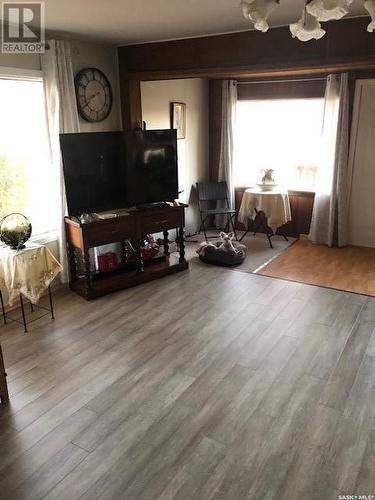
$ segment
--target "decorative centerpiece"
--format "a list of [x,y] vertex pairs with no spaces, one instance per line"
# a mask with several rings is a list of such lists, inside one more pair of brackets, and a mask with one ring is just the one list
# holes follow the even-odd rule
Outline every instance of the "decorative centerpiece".
[[19,213],[13,213],[6,216],[1,220],[0,225],[0,240],[14,250],[17,250],[25,248],[25,243],[30,237],[32,233],[32,226],[29,220],[23,215]]
[[260,189],[262,191],[272,191],[277,185],[275,182],[273,175],[274,171],[273,169],[263,169],[261,170],[262,176],[261,183],[256,184]]

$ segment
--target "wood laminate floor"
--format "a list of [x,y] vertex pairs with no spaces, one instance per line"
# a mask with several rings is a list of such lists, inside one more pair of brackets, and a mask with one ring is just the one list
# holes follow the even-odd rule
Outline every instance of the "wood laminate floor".
[[18,325],[0,327],[0,336],[8,372],[11,405],[0,409],[0,499],[127,499],[237,500],[246,499],[331,500],[345,494],[375,495],[375,299],[198,264],[192,264],[192,270],[87,303],[69,291],[56,294],[56,320],[42,319],[24,335]]
[[341,248],[334,247],[330,248],[324,245],[314,245],[306,239],[301,239],[288,248],[274,260],[257,272],[263,275],[306,283],[375,296],[375,248],[370,248],[349,246]]

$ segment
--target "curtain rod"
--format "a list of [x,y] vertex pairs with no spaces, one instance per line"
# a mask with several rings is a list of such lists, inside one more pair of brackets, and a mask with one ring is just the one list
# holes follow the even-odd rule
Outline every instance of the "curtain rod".
[[280,83],[302,82],[313,81],[326,81],[326,77],[318,77],[314,78],[310,78],[302,79],[304,78],[296,79],[298,78],[293,79],[271,80],[261,80],[255,81],[257,80],[245,81],[237,81],[237,85],[261,84]]

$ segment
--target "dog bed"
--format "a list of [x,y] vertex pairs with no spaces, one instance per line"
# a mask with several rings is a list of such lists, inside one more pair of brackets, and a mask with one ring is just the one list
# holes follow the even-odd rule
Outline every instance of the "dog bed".
[[235,241],[231,241],[237,252],[229,251],[222,249],[218,248],[222,243],[221,241],[213,242],[213,244],[216,247],[210,246],[205,247],[203,255],[199,255],[200,260],[205,263],[228,267],[233,266],[239,265],[245,260],[246,256],[246,246],[242,244]]

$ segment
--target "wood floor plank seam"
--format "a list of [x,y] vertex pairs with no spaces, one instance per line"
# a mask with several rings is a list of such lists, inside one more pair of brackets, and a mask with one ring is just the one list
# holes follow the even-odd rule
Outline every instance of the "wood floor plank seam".
[[[80,366],[78,370],[80,371],[84,371],[86,365],[86,368],[88,365],[92,363],[96,364],[97,362],[97,360],[91,360],[84,366]],[[52,387],[48,388],[48,392],[52,391],[55,386],[54,384]],[[102,359],[105,354],[105,351],[103,354],[102,352],[100,356]],[[157,354],[154,353],[150,355],[151,357]],[[142,342],[143,339],[139,339],[139,342]],[[114,348],[111,348],[107,350],[110,351]],[[16,415],[20,412],[16,412],[15,415]],[[22,411],[23,411],[23,409],[19,410]],[[66,396],[69,397],[69,395]],[[45,413],[47,412],[42,412]],[[43,415],[38,415],[41,416]]]
[[76,447],[79,448],[84,451],[88,454],[92,452],[94,450],[89,450],[85,448],[81,445],[80,445],[73,441],[75,440],[71,440],[70,443],[71,444]]
[[[350,337],[356,325],[359,324],[356,319],[350,330],[345,342],[342,347],[341,352],[337,359],[335,364],[332,369],[332,374],[335,370],[335,369],[340,361],[342,353],[343,353]],[[329,382],[329,379],[328,380]]]

